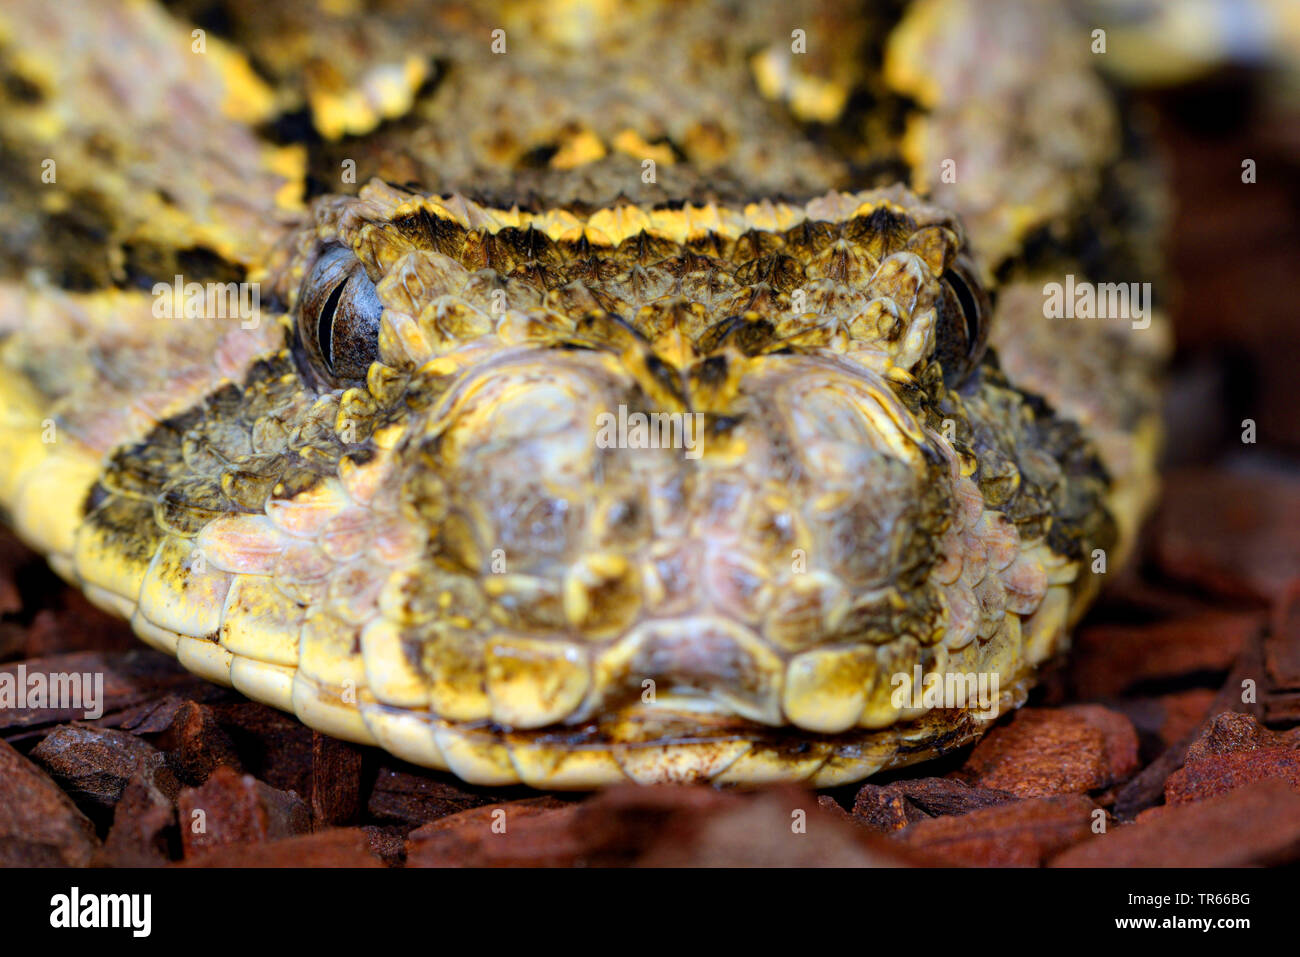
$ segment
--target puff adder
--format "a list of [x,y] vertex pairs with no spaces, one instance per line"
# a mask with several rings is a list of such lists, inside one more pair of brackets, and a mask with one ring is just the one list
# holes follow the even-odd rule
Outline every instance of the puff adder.
[[[1119,567],[1153,493],[1162,325],[1043,320],[1043,277],[1148,278],[1155,267],[1147,236],[1157,217],[1122,114],[1087,63],[1087,33],[1049,3],[606,4],[602,2],[406,5],[347,15],[339,4],[19,2],[0,10],[5,198],[0,210],[0,500],[11,523],[65,577],[191,671],[294,714],[309,726],[475,782],[580,789],[622,780],[845,783],[966,744],[1024,697],[1102,583],[1095,555]],[[894,696],[897,675],[997,676],[995,707],[939,707]],[[600,422],[639,415],[694,430],[695,449],[601,440]]]

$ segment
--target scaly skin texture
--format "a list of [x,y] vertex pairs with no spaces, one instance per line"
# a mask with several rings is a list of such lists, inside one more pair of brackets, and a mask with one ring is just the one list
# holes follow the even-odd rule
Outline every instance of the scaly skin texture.
[[[233,4],[198,54],[184,8],[20,4],[0,14],[0,68],[15,119],[0,139],[20,186],[0,209],[0,237],[10,254],[0,292],[0,498],[14,525],[63,574],[192,671],[295,714],[311,726],[477,782],[580,789],[620,780],[843,783],[967,743],[1025,695],[1100,585],[1096,555],[1122,556],[1152,495],[1160,324],[1144,335],[1113,323],[1045,329],[1035,287],[1056,270],[1132,265],[1140,216],[1099,216],[1122,167],[1118,113],[1073,46],[1082,34],[1048,4],[921,2],[909,8],[565,4],[389,10],[349,24],[309,4]],[[159,318],[152,284],[183,280],[258,282],[263,309],[254,318]],[[895,677],[913,675],[998,677],[993,710],[895,699]],[[675,415],[688,448],[608,442],[606,416]],[[88,37],[127,37],[156,68],[146,84],[114,48]],[[990,47],[1002,26],[1025,41],[1012,53]],[[314,136],[289,133],[292,115],[311,120]],[[57,159],[58,179],[40,182],[42,157]],[[808,53],[790,53],[791,30],[803,31]],[[1056,135],[1068,106],[1073,137]]]

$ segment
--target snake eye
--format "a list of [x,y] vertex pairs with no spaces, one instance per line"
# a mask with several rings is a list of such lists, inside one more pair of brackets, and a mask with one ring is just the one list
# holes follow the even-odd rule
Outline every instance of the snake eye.
[[941,364],[946,385],[953,387],[961,383],[982,360],[987,344],[991,314],[991,303],[975,276],[974,268],[960,256],[942,276],[942,293],[938,316],[935,357]]
[[370,364],[378,358],[378,337],[383,307],[373,284],[352,252],[344,246],[330,246],[318,257],[303,285],[298,320],[298,339],[317,373],[331,385],[337,387],[365,380]]

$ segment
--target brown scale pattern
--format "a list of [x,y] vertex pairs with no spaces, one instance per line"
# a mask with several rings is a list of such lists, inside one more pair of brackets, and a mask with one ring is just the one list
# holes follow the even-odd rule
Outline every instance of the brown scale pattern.
[[[985,365],[956,392],[946,387],[934,340],[949,335],[939,281],[962,240],[951,224],[880,198],[841,220],[698,234],[683,242],[642,231],[615,244],[552,238],[536,226],[470,229],[424,210],[380,218],[373,206],[423,200],[376,186],[359,202],[327,205],[286,277],[304,276],[321,243],[350,243],[377,282],[386,310],[379,363],[360,386],[322,392],[304,373],[299,331],[286,322],[286,348],[138,443],[118,451],[88,503],[87,538],[112,543],[129,535],[148,573],[187,590],[196,553],[211,548],[222,571],[241,571],[261,549],[216,520],[241,515],[293,531],[312,514],[312,501],[353,470],[385,469],[369,509],[384,500],[416,533],[381,577],[354,563],[370,521],[339,512],[306,548],[273,538],[270,580],[281,595],[270,613],[296,629],[298,671],[326,698],[342,673],[375,676],[373,624],[391,625],[403,663],[437,720],[537,726],[595,718],[599,740],[661,734],[682,721],[668,707],[650,726],[622,727],[646,676],[754,722],[839,726],[839,719],[803,717],[799,700],[781,702],[782,672],[816,649],[843,649],[869,663],[860,705],[870,728],[897,721],[886,678],[898,670],[947,668],[954,599],[934,575],[953,534],[977,534],[948,472],[969,473],[978,508],[1007,514],[1023,541],[1102,541],[1084,522],[1099,511],[1105,476],[1092,458],[1067,455],[1078,438]],[[697,465],[670,451],[593,450],[590,414],[622,404],[632,411],[700,411],[707,454]],[[1041,598],[1018,599],[988,571],[968,582],[977,647],[1010,640],[1010,606],[1028,614]],[[253,580],[236,575],[220,629],[196,635],[235,655],[249,653],[239,617],[269,614],[249,593]],[[876,433],[890,417],[914,420],[910,460]],[[402,314],[414,317],[428,351],[420,356],[394,332]],[[378,704],[403,705],[403,695],[370,680]],[[552,684],[550,704],[526,690],[539,674]],[[865,400],[877,410],[866,433],[855,422]],[[155,529],[142,537],[128,526],[151,512]],[[920,350],[908,334],[921,322],[933,327]],[[937,438],[946,418],[957,424],[951,445]],[[492,291],[504,290],[506,309],[491,309]],[[790,557],[807,555],[811,581]]]
[[[95,228],[48,259],[67,283],[138,283],[162,269],[261,280],[275,320],[258,330],[149,324],[143,292],[73,296],[0,284],[6,405],[0,497],[59,570],[194,672],[296,713],[311,727],[481,780],[577,786],[623,777],[843,780],[945,749],[978,733],[983,718],[891,702],[890,677],[918,665],[931,673],[1001,673],[1003,707],[1016,704],[1096,580],[1079,571],[1093,547],[1110,545],[1106,476],[1080,432],[1000,374],[993,356],[973,366],[949,274],[989,277],[1030,232],[1077,215],[1116,145],[1110,105],[1051,11],[1010,4],[979,16],[1025,42],[1005,70],[991,71],[967,2],[729,7],[466,5],[376,10],[359,23],[308,0],[271,6],[223,2],[208,58],[184,54],[191,5],[45,13],[26,3],[0,18],[25,47],[0,50],[7,89],[32,93],[14,105],[16,156],[81,155],[54,191]],[[383,306],[375,365],[326,370],[304,281],[323,250],[355,257]],[[595,415],[617,409],[701,415],[703,451],[609,449],[595,441]],[[962,188],[940,191],[973,232],[899,188],[872,194],[825,193],[887,176],[915,186],[955,155]],[[310,198],[336,186],[342,157],[362,176],[423,184],[424,194],[371,182],[354,196]],[[221,110],[227,151],[197,158],[193,123]],[[141,134],[176,102],[206,105],[161,139]],[[49,415],[73,441],[47,450],[27,425]],[[125,71],[137,53],[159,64],[147,86]],[[791,20],[808,27],[808,52],[789,57]],[[481,42],[499,21],[509,36],[509,57]],[[120,61],[98,36],[139,38]],[[303,139],[286,111],[301,109],[320,137]],[[1087,135],[1059,140],[1062,108]],[[646,678],[663,692],[651,707],[639,701]],[[167,163],[135,163],[161,141]],[[1049,391],[1072,416],[1081,396]],[[646,157],[659,164],[654,183],[638,175]]]

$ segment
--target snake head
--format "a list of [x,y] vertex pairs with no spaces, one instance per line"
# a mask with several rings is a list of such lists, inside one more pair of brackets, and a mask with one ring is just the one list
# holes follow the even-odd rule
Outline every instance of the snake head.
[[[93,575],[93,549],[150,513],[156,533],[140,555],[139,629],[201,674],[223,675],[248,695],[292,710],[314,727],[482,782],[522,780],[552,788],[673,775],[745,782],[816,771],[820,783],[854,779],[900,758],[901,731],[964,741],[1022,694],[1035,667],[1061,647],[1082,550],[1098,537],[1098,473],[1073,432],[982,358],[986,304],[951,219],[901,192],[829,195],[799,207],[520,213],[369,185],[358,198],[323,200],[278,294],[289,306],[287,346],[115,459],[92,505],[80,567]],[[900,695],[899,680],[997,674],[1002,690],[983,712]]]
[[[971,429],[953,390],[979,372],[990,310],[951,218],[902,194],[825,197],[800,210],[601,211],[580,222],[570,214],[491,211],[460,199],[421,197],[374,184],[324,212],[296,302],[296,355],[322,399],[365,417],[358,436],[368,452],[345,467],[392,539],[371,575],[372,612],[355,627],[366,687],[384,708],[419,708],[438,721],[516,729],[626,727],[633,716],[708,713],[718,721],[836,733],[880,727],[917,712],[892,700],[892,674],[945,667],[949,655],[1043,597],[1041,583],[998,579],[1020,554],[1013,524],[985,515],[984,499],[969,475],[971,452],[941,426],[945,411]],[[962,582],[963,556],[974,550],[979,579]],[[1033,593],[1008,599],[1008,586]]]

